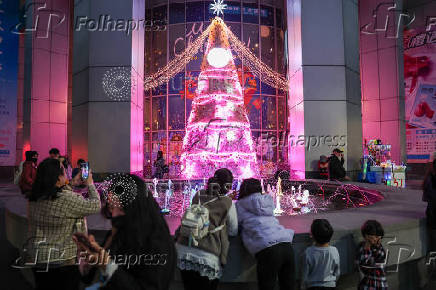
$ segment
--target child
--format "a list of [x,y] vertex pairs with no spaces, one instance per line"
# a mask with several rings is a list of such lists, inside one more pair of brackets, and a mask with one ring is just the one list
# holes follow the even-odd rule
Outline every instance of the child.
[[273,212],[274,208],[274,203],[271,195],[262,195],[262,190],[260,181],[256,179],[252,178],[243,181],[241,185],[237,204],[236,205],[239,225],[243,242],[248,251],[257,259],[257,268],[258,290],[269,290],[274,289],[277,279],[279,280],[280,290],[286,290],[295,289],[295,272],[294,251],[291,243],[293,237],[294,231],[290,229],[285,229],[274,216]]
[[361,243],[358,248],[357,259],[356,263],[359,265],[359,269],[362,278],[358,287],[359,290],[383,290],[388,288],[384,266],[386,258],[385,250],[381,244],[381,240],[384,235],[384,231],[380,223],[375,220],[368,220],[363,225],[361,229],[362,235],[364,237],[365,241]]
[[311,234],[315,242],[313,246],[308,247],[303,254],[302,269],[302,281],[308,289],[314,290],[329,289],[335,289],[337,280],[340,274],[340,263],[339,254],[337,248],[329,245],[329,243],[333,234],[333,229],[329,222],[325,219],[316,219],[312,222],[311,229]]

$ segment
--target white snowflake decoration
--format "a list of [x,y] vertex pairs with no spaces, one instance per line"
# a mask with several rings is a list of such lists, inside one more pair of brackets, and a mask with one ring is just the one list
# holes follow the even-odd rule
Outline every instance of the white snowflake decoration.
[[227,8],[227,4],[223,4],[223,1],[225,0],[214,0],[214,2],[215,3],[211,4],[211,9],[214,11],[212,12],[218,16],[221,14],[223,15],[223,10]]

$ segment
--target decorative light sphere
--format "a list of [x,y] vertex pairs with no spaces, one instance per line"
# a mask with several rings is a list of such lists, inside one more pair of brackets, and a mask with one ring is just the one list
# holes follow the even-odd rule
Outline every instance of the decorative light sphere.
[[227,50],[223,48],[214,48],[209,51],[209,52],[207,56],[207,60],[210,65],[216,68],[222,68],[226,66],[231,59],[232,58],[231,53]]

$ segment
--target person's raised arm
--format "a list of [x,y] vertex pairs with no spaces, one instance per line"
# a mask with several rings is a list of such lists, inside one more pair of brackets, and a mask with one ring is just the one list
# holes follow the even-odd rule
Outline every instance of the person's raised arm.
[[98,193],[94,184],[91,171],[90,171],[88,177],[85,182],[88,187],[88,198],[86,199],[80,195],[76,194],[71,194],[66,197],[68,205],[68,209],[67,216],[72,217],[81,217],[100,212],[101,206],[100,197]]

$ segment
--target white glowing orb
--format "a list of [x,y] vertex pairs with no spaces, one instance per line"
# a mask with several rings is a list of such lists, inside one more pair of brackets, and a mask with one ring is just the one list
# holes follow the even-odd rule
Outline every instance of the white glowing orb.
[[210,65],[216,68],[222,68],[228,64],[228,63],[231,59],[231,53],[227,50],[223,48],[214,48],[209,51],[209,52],[207,56],[207,60]]

